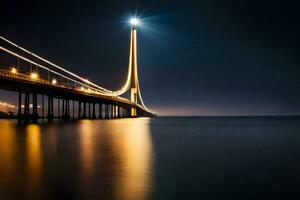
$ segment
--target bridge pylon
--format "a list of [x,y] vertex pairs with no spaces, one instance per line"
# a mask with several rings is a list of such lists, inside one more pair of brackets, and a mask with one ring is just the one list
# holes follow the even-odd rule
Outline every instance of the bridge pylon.
[[[138,104],[139,99],[141,102],[140,92],[138,79],[137,64],[137,33],[136,26],[132,26],[131,29],[130,51],[129,58],[129,67],[131,71],[131,76],[130,95],[130,99],[132,103]],[[131,115],[132,117],[136,117],[137,116],[137,112],[136,108],[131,108]]]

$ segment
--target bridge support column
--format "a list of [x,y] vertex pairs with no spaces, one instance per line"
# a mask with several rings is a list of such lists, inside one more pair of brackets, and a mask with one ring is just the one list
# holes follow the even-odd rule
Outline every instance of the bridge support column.
[[37,95],[38,94],[34,93],[32,95],[32,106],[33,104],[32,111],[32,118],[33,122],[37,122],[38,117],[37,102]]
[[108,108],[108,104],[104,104],[105,112],[105,119],[108,119],[109,117]]
[[17,113],[18,117],[17,115],[18,119],[19,124],[21,122],[22,112],[22,93],[20,92],[18,92],[18,115]]
[[117,118],[120,118],[121,117],[120,112],[121,108],[120,110],[120,105],[118,105],[117,108]]
[[44,121],[44,111],[45,113],[44,104],[44,95],[42,95],[42,118]]
[[27,91],[25,94],[25,98],[24,113],[24,119],[26,123],[29,119],[29,113],[30,115],[29,110],[29,94]]
[[53,97],[52,96],[48,96],[48,112],[47,119],[48,117],[48,122],[51,122],[49,123],[53,122],[54,115],[53,112],[54,114],[53,109]]
[[123,112],[122,113],[123,118],[125,118],[125,113],[126,111],[124,106],[122,109]]
[[122,115],[123,113],[123,118],[126,118],[126,109],[127,108],[123,107],[123,111]]
[[68,118],[69,120],[70,118],[70,101],[68,98],[66,101],[66,113],[65,114]]
[[63,97],[62,102],[62,113],[61,118],[63,119],[64,118],[65,110],[65,100]]
[[113,118],[113,105],[111,103],[110,112],[110,118]]
[[123,118],[124,117],[123,114],[123,107],[120,106],[119,111],[119,118]]
[[58,114],[57,118],[60,118],[60,99],[58,97],[57,101],[58,99]]
[[116,105],[113,104],[113,118],[114,118],[118,117],[116,116],[117,112],[117,111],[116,107],[117,109]]
[[75,106],[74,105],[75,101],[73,99],[72,102],[72,118],[75,119]]
[[137,117],[137,109],[133,107],[131,107],[131,117]]
[[125,107],[122,107],[122,117],[125,118]]
[[91,119],[91,103],[89,101],[88,106],[88,118]]
[[95,103],[93,103],[93,110],[92,119],[96,119],[95,107]]
[[113,105],[113,112],[114,110],[113,114],[113,118],[117,118],[117,106],[115,105]]
[[115,105],[111,104],[111,118],[114,118],[114,106]]
[[78,119],[81,119],[82,103],[81,101],[78,101]]
[[69,99],[63,99],[63,113],[62,118],[67,121],[68,120],[70,119],[70,108]]
[[86,111],[86,102],[83,102],[83,114],[82,118],[85,119],[87,118]]
[[102,119],[102,103],[99,103],[99,112],[98,119]]
[[126,117],[129,118],[131,117],[131,107],[128,107],[126,110]]

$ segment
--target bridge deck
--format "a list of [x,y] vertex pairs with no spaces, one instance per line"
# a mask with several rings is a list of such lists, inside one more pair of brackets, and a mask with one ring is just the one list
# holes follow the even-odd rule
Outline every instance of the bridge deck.
[[151,117],[156,116],[139,105],[132,102],[127,99],[120,97],[114,97],[106,96],[99,94],[95,94],[94,92],[87,90],[83,90],[80,88],[68,86],[57,84],[53,85],[50,81],[39,78],[34,79],[29,75],[21,73],[12,73],[11,71],[7,70],[0,69],[0,88],[3,89],[22,92],[31,92],[45,95],[49,95],[55,98],[68,98],[73,100],[82,101],[98,102],[109,103],[114,103],[119,104],[123,106],[132,107],[144,113],[145,116]]

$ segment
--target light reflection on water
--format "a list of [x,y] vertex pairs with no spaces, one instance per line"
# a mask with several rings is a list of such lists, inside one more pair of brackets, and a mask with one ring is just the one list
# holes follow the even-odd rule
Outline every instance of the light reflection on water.
[[284,199],[289,196],[297,196],[291,199],[299,199],[300,167],[300,118],[294,117],[272,117],[226,118],[219,117],[215,118],[166,118],[144,119],[92,120],[84,120],[67,123],[61,123],[19,126],[15,121],[7,120],[0,120],[0,199],[93,199],[116,200],[142,200],[221,199],[275,199],[280,196]]
[[14,126],[11,126],[9,121],[1,121],[0,143],[0,193],[3,194],[6,192],[11,192],[11,188],[13,187],[15,181],[16,181],[17,177],[15,177],[15,174],[17,174],[18,169],[14,167],[16,163],[17,152],[16,145],[17,139],[15,135],[16,130]]
[[18,126],[15,121],[5,120],[0,120],[0,197],[11,198],[33,199],[50,198],[76,198],[81,197],[89,199],[101,198],[104,199],[125,199],[138,200],[149,199],[151,187],[152,153],[152,144],[149,129],[149,119],[123,119],[121,120],[94,121],[84,120],[68,124],[38,125],[26,125]]
[[33,198],[31,195],[33,194],[37,194],[40,188],[43,168],[42,164],[41,134],[41,129],[39,125],[32,124],[25,127],[26,133],[26,150],[25,148],[26,157],[27,173],[26,171],[27,183],[27,189],[31,192],[27,195],[30,195],[28,198]]

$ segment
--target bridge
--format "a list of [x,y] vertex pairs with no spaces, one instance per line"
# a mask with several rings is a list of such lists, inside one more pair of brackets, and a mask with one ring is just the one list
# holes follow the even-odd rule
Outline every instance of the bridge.
[[[17,92],[18,96],[18,100],[17,117],[19,122],[37,122],[38,118],[46,119],[51,122],[55,119],[61,119],[65,120],[74,119],[107,119],[137,117],[155,117],[156,115],[149,110],[145,105],[142,98],[138,79],[137,62],[137,29],[138,19],[132,19],[128,70],[125,82],[119,89],[115,90],[107,89],[62,67],[32,52],[5,38],[0,35],[0,89],[8,90]],[[130,99],[121,96],[130,93]]]

